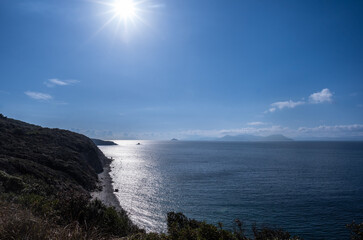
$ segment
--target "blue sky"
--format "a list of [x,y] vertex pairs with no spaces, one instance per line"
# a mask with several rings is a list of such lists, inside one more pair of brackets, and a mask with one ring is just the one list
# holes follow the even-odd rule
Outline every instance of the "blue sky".
[[[222,136],[226,134],[243,134],[266,135],[280,133],[293,138],[338,137],[342,138],[363,137],[363,43],[363,1],[308,1],[288,0],[284,1],[202,0],[147,0],[138,5],[137,18],[123,21],[119,25],[117,20],[109,21],[114,13],[109,13],[111,7],[96,1],[78,0],[1,0],[0,5],[0,112],[7,116],[40,125],[74,130],[90,136],[112,139],[168,139],[172,137],[191,139]],[[106,4],[114,1],[101,0]]]

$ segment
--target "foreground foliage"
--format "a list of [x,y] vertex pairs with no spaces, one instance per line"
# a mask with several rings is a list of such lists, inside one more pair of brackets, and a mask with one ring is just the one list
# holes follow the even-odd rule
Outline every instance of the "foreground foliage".
[[363,222],[359,224],[358,224],[353,221],[352,223],[347,225],[347,227],[350,231],[351,235],[351,240],[363,240]]
[[[134,225],[124,211],[120,212],[115,210],[115,208],[106,206],[98,200],[90,201],[87,196],[74,192],[68,192],[53,196],[43,196],[35,194],[12,194],[1,194],[0,207],[0,239],[48,239],[52,236],[51,239],[91,239],[107,239],[113,237],[121,237],[143,231]],[[73,238],[63,238],[63,236],[68,236]],[[23,236],[30,236],[26,238]]]
[[[237,221],[234,231],[228,231],[222,228],[222,225],[216,226],[188,218],[181,213],[168,213],[167,218],[168,230],[166,234],[152,233],[147,233],[133,224],[125,211],[117,211],[112,207],[108,207],[98,200],[91,201],[89,191],[97,189],[97,174],[102,170],[102,166],[107,160],[91,140],[82,135],[58,129],[48,129],[4,117],[0,113],[0,240],[17,239],[34,239],[38,240],[53,239],[57,240],[70,239],[82,239],[163,240],[294,240],[301,239],[281,229],[275,229],[253,226],[250,235],[245,234],[242,222]],[[351,231],[352,240],[363,240],[363,224],[353,223],[347,226]]]
[[38,195],[31,194],[18,196],[8,195],[3,195],[0,201],[0,240],[11,239],[91,239],[112,239],[116,237],[124,237],[120,239],[137,240],[249,240],[253,239],[258,240],[270,239],[279,240],[298,240],[298,237],[293,237],[287,232],[280,229],[258,228],[253,226],[253,238],[248,238],[244,233],[241,222],[237,221],[235,231],[230,231],[224,230],[221,225],[219,227],[199,221],[189,219],[181,213],[170,212],[167,216],[168,226],[168,234],[150,233],[146,233],[138,228],[130,221],[125,212],[118,212],[113,208],[104,206],[100,201],[89,201],[81,196],[68,196],[64,198],[52,199],[48,199]]
[[101,172],[104,165],[108,160],[92,141],[85,136],[65,130],[44,128],[5,117],[0,113],[0,239],[98,239],[127,236],[142,231],[131,222],[125,211],[117,211],[111,207],[107,207],[99,201],[90,201],[89,191],[97,190],[98,184],[97,173]]
[[181,213],[170,212],[167,216],[168,230],[168,234],[147,233],[149,234],[141,233],[135,234],[126,238],[129,240],[269,240],[298,240],[302,239],[296,236],[292,236],[287,232],[281,229],[274,229],[265,227],[259,228],[255,225],[252,227],[253,237],[248,237],[245,233],[242,222],[236,219],[236,226],[233,232],[223,229],[220,223],[218,227],[210,224],[192,219],[189,219]]
[[96,231],[84,231],[77,222],[75,222],[62,226],[55,224],[48,219],[36,216],[28,209],[25,209],[18,205],[2,202],[0,202],[0,240],[17,239],[38,239],[40,240],[51,239],[104,239],[105,238]]

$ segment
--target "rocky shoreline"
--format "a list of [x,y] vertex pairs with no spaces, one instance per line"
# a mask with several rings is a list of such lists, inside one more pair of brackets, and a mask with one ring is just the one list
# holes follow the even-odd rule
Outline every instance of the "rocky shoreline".
[[99,184],[99,190],[91,192],[92,200],[98,199],[99,200],[105,204],[106,206],[113,207],[117,210],[121,212],[122,208],[119,201],[116,196],[114,192],[114,189],[112,183],[112,179],[110,175],[111,168],[110,165],[112,161],[112,160],[109,159],[104,165],[103,170],[104,171],[98,174]]

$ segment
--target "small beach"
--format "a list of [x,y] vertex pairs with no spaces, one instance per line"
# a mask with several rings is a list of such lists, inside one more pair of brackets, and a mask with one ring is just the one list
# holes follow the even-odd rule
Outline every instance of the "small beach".
[[116,210],[120,211],[123,209],[122,208],[119,201],[115,195],[114,193],[114,189],[112,183],[112,179],[110,175],[111,168],[110,165],[112,161],[113,160],[110,160],[105,163],[102,173],[98,174],[99,184],[102,188],[102,190],[91,192],[92,199],[98,199],[108,206],[115,207]]

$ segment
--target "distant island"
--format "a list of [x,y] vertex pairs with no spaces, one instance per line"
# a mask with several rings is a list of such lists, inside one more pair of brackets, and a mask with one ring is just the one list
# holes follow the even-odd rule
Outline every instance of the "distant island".
[[236,136],[227,135],[223,137],[217,139],[217,141],[270,141],[293,141],[293,139],[292,139],[280,134],[265,136],[260,136],[241,134],[243,135],[234,135]]
[[[255,226],[251,229],[252,237],[246,236],[241,221],[236,220],[236,230],[230,231],[214,225],[188,218],[181,213],[170,212],[166,215],[168,228],[167,233],[148,233],[134,224],[129,217],[128,213],[120,206],[113,192],[121,190],[112,188],[111,179],[109,175],[110,161],[96,146],[95,140],[80,134],[65,130],[45,128],[8,118],[0,114],[0,233],[1,239],[114,239],[139,239],[162,240],[189,239],[261,240],[270,239],[302,239],[281,229]],[[292,141],[281,135],[253,138],[241,135],[239,136],[224,136],[223,140],[257,139],[261,141]],[[352,239],[358,239],[359,229],[361,225],[353,223],[347,227],[352,230]],[[115,145],[113,142],[100,140],[100,144]],[[97,191],[102,198],[91,198]],[[118,208],[113,204],[107,204],[114,201],[118,204]]]
[[172,138],[171,141],[178,141],[178,139],[174,138]]
[[104,140],[91,138],[91,139],[95,144],[100,146],[107,145],[117,145],[116,143],[112,141],[108,141]]

